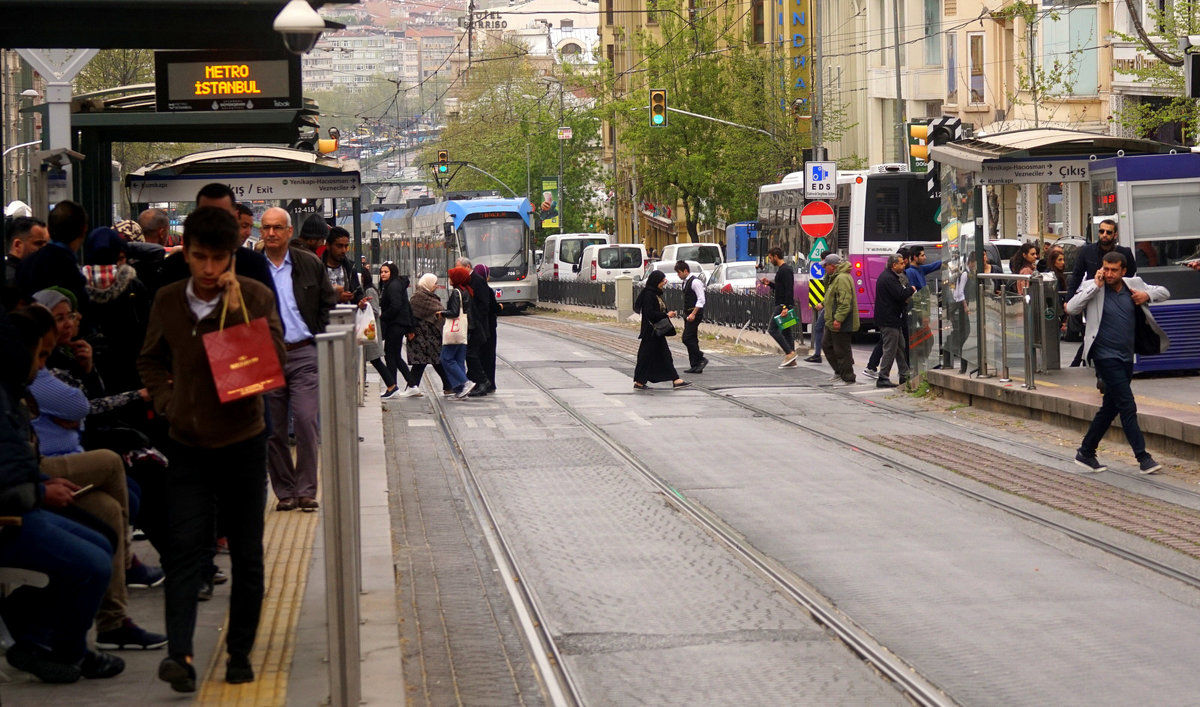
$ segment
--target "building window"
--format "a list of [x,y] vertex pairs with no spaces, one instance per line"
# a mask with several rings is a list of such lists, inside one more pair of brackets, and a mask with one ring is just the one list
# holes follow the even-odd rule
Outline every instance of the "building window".
[[1041,67],[1045,78],[1054,77],[1059,79],[1048,91],[1062,95],[1089,96],[1098,94],[1098,60],[1096,48],[1099,36],[1097,10],[1095,6],[1060,7],[1056,12],[1047,15],[1041,20],[1042,48]]
[[752,41],[756,44],[761,44],[765,42],[765,16],[763,0],[753,0],[751,5],[752,9]]
[[609,26],[614,25],[613,8],[613,4],[615,0],[605,0],[605,24]]
[[646,23],[652,25],[658,23],[656,9],[657,11],[657,0],[646,0]]
[[924,0],[924,24],[926,37],[924,43],[925,64],[929,66],[936,66],[941,64],[941,43],[939,38],[941,21],[940,12],[940,6],[941,0]]
[[969,100],[970,104],[982,104],[986,102],[984,72],[985,68],[984,33],[970,33],[967,35],[968,41],[968,76],[970,96]]
[[560,19],[560,28],[564,29],[573,28],[574,24],[573,19]]
[[578,56],[582,53],[582,49],[580,45],[572,42],[563,45],[560,51],[562,55]]

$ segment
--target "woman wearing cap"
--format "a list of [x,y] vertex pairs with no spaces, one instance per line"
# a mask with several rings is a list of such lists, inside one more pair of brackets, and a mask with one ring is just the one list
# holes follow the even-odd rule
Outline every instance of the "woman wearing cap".
[[437,285],[437,276],[431,273],[425,273],[419,279],[410,300],[413,323],[412,337],[408,342],[408,361],[411,366],[410,384],[419,390],[425,367],[430,364],[441,379],[443,395],[450,395],[453,391],[440,360],[442,344],[442,323],[439,315],[443,308],[443,304],[436,293]]
[[676,389],[692,385],[678,376],[666,338],[655,333],[654,326],[658,321],[676,316],[674,311],[667,311],[661,296],[661,292],[666,280],[666,274],[659,270],[653,270],[647,278],[645,287],[634,304],[634,311],[641,314],[641,329],[639,335],[640,341],[634,373],[634,390],[649,390],[647,382],[656,382],[671,381]]

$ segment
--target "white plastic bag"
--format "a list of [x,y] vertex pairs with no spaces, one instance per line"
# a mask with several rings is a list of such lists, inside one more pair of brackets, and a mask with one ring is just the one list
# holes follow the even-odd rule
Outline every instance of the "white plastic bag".
[[355,330],[356,342],[360,345],[377,340],[377,333],[375,319],[372,310],[368,307],[357,310],[355,320]]

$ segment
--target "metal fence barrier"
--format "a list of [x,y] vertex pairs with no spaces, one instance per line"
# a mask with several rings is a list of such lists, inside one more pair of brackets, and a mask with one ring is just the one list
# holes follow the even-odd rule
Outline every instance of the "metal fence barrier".
[[327,332],[317,335],[321,441],[320,455],[324,541],[330,704],[336,707],[353,707],[361,702],[360,615],[361,568],[358,489],[358,370],[358,350],[353,333],[353,311],[334,311]]
[[[987,273],[978,275],[979,329],[979,376],[990,377],[988,365],[989,338],[988,309],[998,320],[999,348],[998,367],[1001,382],[1009,382],[1009,334],[1020,332],[1025,382],[1022,386],[1031,390],[1036,388],[1035,374],[1059,367],[1059,296],[1053,276],[1045,273],[1017,274]],[[1020,282],[1028,283],[1023,293],[1010,290],[1008,286]]]
[[[706,291],[706,304],[703,314],[705,322],[765,332],[772,315],[773,297],[752,294]],[[539,299],[543,301],[608,309],[616,308],[616,282],[611,282],[539,280]],[[668,310],[683,311],[684,291],[677,287],[665,287],[661,293]],[[636,283],[633,288],[634,302],[644,288]]]

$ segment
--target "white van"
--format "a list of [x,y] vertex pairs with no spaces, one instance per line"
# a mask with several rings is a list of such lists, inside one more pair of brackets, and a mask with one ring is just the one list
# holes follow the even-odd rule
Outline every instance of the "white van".
[[661,261],[673,263],[679,260],[686,260],[698,262],[706,277],[711,275],[718,265],[723,262],[722,249],[718,243],[678,243],[667,245],[662,250]]
[[576,279],[577,270],[573,271],[573,267],[581,263],[583,250],[590,245],[605,245],[613,242],[613,236],[603,233],[571,233],[569,234],[555,234],[546,237],[543,249],[543,259],[537,270],[537,278],[542,279],[563,280],[567,281]]
[[590,245],[584,249],[577,279],[584,281],[613,281],[617,276],[626,275],[638,279],[643,275],[649,262],[645,246],[638,244],[609,244],[607,245]]

